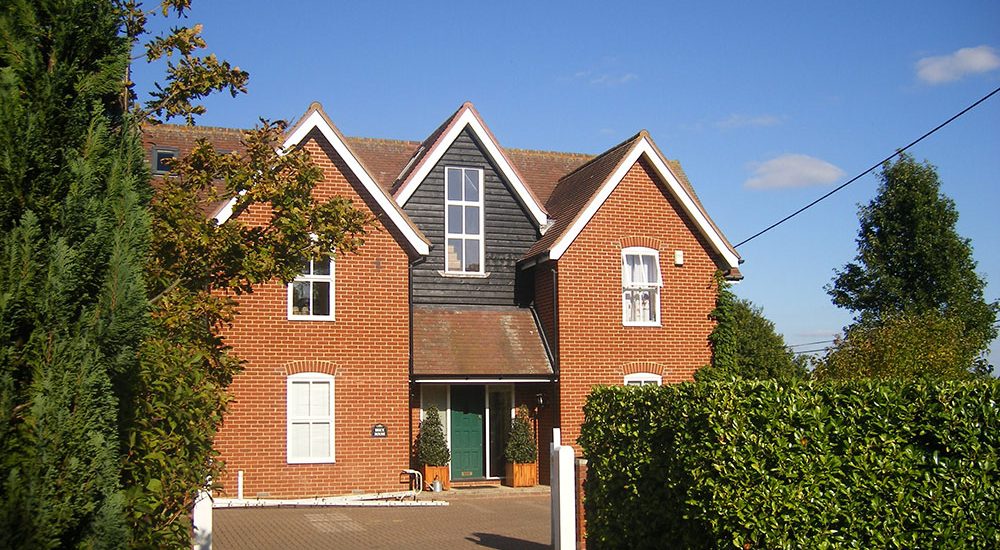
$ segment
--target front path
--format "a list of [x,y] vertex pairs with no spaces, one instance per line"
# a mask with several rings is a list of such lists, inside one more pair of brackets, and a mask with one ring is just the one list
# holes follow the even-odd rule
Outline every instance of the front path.
[[549,492],[531,491],[525,492],[464,489],[443,493],[450,506],[416,507],[327,507],[216,509],[214,515],[214,550],[285,549],[447,549],[478,548],[538,550],[549,548],[550,534]]

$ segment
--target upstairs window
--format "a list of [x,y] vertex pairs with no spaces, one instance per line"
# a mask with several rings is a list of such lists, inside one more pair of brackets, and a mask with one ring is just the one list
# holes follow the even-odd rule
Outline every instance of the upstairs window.
[[446,273],[464,273],[483,274],[484,243],[483,234],[483,170],[474,168],[447,167],[445,171],[446,175],[446,194],[445,207],[446,241]]
[[171,161],[177,157],[179,153],[178,149],[169,147],[154,147],[152,153],[152,157],[154,174],[161,175],[169,173],[171,169]]
[[658,386],[662,384],[662,376],[651,373],[642,372],[638,373],[627,374],[624,378],[624,384],[627,386],[633,386],[654,385]]
[[300,373],[288,376],[287,389],[287,462],[292,463],[318,463],[334,461],[334,378],[330,375],[318,373]]
[[622,250],[622,294],[623,324],[627,326],[660,326],[660,289],[662,285],[658,251],[652,249],[639,247],[630,247]]
[[302,274],[294,279],[288,286],[288,319],[293,320],[334,320],[334,263],[330,258],[321,260],[308,260],[304,262]]

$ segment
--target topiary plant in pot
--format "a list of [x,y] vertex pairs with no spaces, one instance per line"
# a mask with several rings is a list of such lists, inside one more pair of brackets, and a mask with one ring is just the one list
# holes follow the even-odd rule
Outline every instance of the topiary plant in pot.
[[528,408],[522,404],[518,409],[512,424],[505,449],[506,467],[504,484],[515,487],[527,487],[536,485],[538,477],[537,466],[537,447],[534,435],[530,425]]
[[444,490],[450,490],[450,480],[448,464],[450,460],[450,452],[448,448],[438,408],[430,405],[425,411],[425,419],[421,421],[417,441],[417,458],[421,464],[425,483],[429,485],[436,479],[440,480]]

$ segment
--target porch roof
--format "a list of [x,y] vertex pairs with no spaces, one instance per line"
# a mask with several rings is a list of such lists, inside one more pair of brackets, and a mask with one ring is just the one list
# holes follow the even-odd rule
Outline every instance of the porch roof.
[[513,307],[420,306],[413,306],[413,377],[442,376],[475,377],[552,375],[553,371],[543,339],[530,309]]

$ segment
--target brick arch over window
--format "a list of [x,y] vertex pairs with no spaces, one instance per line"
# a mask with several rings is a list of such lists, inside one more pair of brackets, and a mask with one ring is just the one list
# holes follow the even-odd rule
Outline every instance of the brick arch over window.
[[654,374],[663,377],[666,375],[666,368],[664,365],[654,362],[644,361],[646,362],[635,362],[627,363],[622,366],[622,375],[625,376],[630,374],[645,373]]
[[655,250],[659,250],[660,248],[661,241],[657,238],[645,236],[630,236],[621,238],[621,248],[640,247],[649,248]]
[[290,376],[296,374],[309,372],[326,374],[332,376],[336,376],[338,367],[336,363],[330,361],[318,360],[300,360],[287,363],[281,367],[285,376]]

